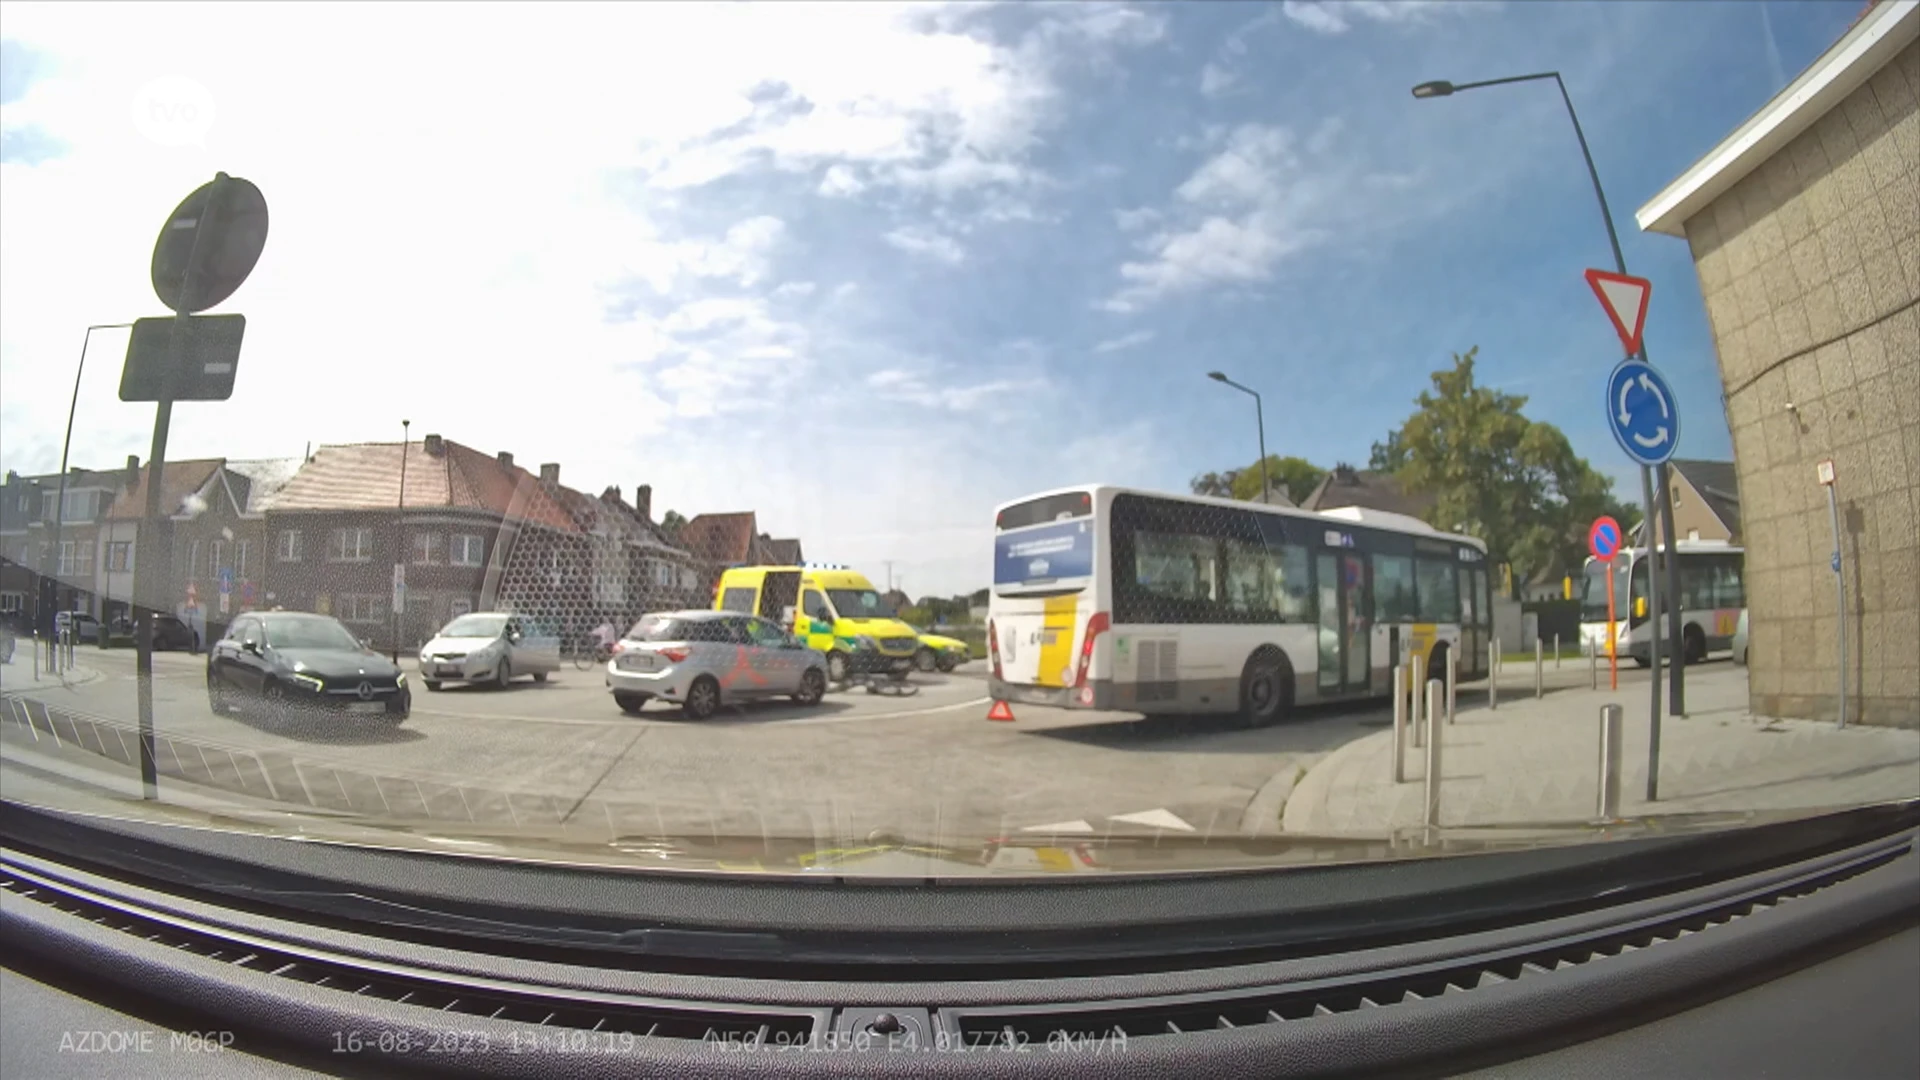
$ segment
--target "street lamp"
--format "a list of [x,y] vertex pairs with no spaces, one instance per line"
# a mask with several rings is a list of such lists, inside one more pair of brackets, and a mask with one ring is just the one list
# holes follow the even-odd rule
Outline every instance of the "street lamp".
[[[75,382],[63,444],[58,491],[49,553],[55,561],[55,573],[45,574],[47,558],[43,557],[42,599],[44,603],[50,598],[52,606],[57,609],[59,588],[57,563],[64,520],[64,500],[68,479],[70,442],[84,368],[84,363],[92,332],[101,329],[131,329],[132,324],[97,324],[86,327],[82,349],[76,368]],[[50,635],[53,629],[49,620],[46,628]]]
[[[1446,97],[1465,90],[1530,81],[1553,80],[1559,91],[1580,146],[1607,233],[1618,274],[1628,275],[1624,256],[1590,149],[1561,75],[1555,71],[1458,84],[1443,80],[1424,82],[1411,89],[1415,99]],[[1648,558],[1658,567],[1656,513],[1664,517],[1669,540],[1675,536],[1670,480],[1665,466],[1642,469],[1643,496],[1648,506]],[[1681,615],[1677,600],[1679,593],[1678,561],[1670,552],[1666,562],[1666,592],[1674,601],[1669,603],[1669,635],[1677,649],[1682,638]],[[1684,716],[1683,663],[1672,663],[1670,710]],[[1660,635],[1656,627],[1652,635],[1654,707],[1657,718]],[[1639,353],[1641,362],[1648,362],[1643,339]],[[1650,799],[1656,776],[1649,774]],[[1650,581],[1658,581],[1658,575],[1650,575]],[[1661,501],[1654,501],[1657,489]]]
[[1255,402],[1258,433],[1262,486],[1261,499],[1263,503],[1269,502],[1269,490],[1267,456],[1264,443],[1264,423],[1261,397],[1257,392],[1228,378],[1224,373],[1217,371],[1207,373],[1209,378],[1252,396]]
[[[393,578],[395,584],[401,584],[406,556],[406,535],[404,527],[404,490],[408,452],[410,440],[410,420],[402,419],[403,439],[399,475],[399,493],[396,520],[396,535],[395,564]],[[404,587],[393,589],[392,635],[391,660],[397,667],[399,650],[398,646],[404,622],[402,610],[405,600]]]

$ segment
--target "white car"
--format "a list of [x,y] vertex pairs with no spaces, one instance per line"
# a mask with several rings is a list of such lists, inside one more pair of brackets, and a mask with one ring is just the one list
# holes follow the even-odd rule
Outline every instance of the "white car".
[[529,675],[538,683],[560,668],[559,638],[526,616],[509,613],[472,613],[456,617],[423,646],[418,659],[421,678],[428,691],[439,691],[446,682],[488,683],[502,689],[516,676]]
[[727,611],[699,610],[646,614],[623,636],[606,668],[606,683],[618,708],[633,715],[654,699],[679,706],[688,719],[705,720],[726,704],[785,696],[806,707],[820,704],[827,690],[827,657],[769,620]]

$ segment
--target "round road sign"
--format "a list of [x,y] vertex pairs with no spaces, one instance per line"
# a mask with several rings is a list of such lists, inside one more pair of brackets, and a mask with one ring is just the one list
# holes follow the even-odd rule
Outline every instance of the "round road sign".
[[1619,551],[1623,534],[1620,526],[1616,520],[1610,516],[1602,516],[1595,520],[1590,528],[1588,539],[1590,552],[1596,558],[1603,561],[1610,561]]
[[152,254],[151,279],[156,294],[169,309],[181,314],[194,314],[214,307],[232,295],[253,270],[263,250],[268,230],[268,212],[262,193],[250,181],[221,174],[186,197],[166,221]]

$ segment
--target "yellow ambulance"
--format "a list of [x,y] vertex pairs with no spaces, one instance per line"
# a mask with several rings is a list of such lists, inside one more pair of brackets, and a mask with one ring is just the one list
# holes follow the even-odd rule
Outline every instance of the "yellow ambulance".
[[844,681],[850,674],[875,673],[902,675],[912,668],[920,643],[914,628],[904,623],[864,574],[844,567],[806,566],[754,566],[724,570],[715,595],[714,609],[757,615],[785,626],[815,649],[827,653],[830,681]]

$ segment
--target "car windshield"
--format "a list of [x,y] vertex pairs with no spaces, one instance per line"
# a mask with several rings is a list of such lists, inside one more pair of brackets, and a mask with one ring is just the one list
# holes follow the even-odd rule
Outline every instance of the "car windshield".
[[[1104,872],[1123,849],[1171,874],[1249,859],[1250,840],[1351,841],[1355,859],[1428,858],[1483,841],[1606,849],[1619,821],[1681,831],[1920,797],[1920,276],[1914,2],[1351,3],[1340,0],[555,4],[117,4],[3,0],[0,65],[0,617],[14,655],[0,673],[0,802],[59,797],[74,811],[367,846],[429,836],[447,858],[574,859],[652,873],[742,865],[796,875],[885,847],[956,851],[999,874]],[[337,691],[326,724],[275,724],[282,667],[240,644],[261,633],[272,648],[348,650],[380,701]],[[1619,770],[1594,751],[1618,706]]]
[[269,619],[265,621],[265,644],[278,649],[304,649],[360,651],[362,647],[355,637],[339,623],[331,619],[312,617],[302,617]]
[[828,589],[827,595],[834,609],[841,618],[856,619],[879,619],[895,617],[895,611],[885,598],[873,590],[847,589]]
[[439,636],[453,638],[492,638],[500,636],[504,632],[508,618],[504,615],[469,614],[456,619],[441,629]]

